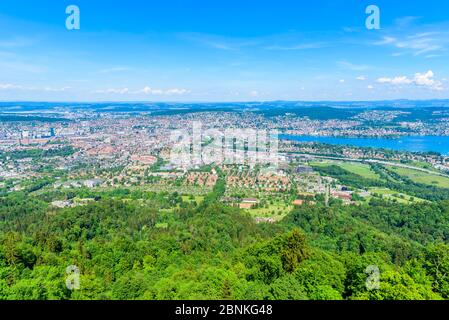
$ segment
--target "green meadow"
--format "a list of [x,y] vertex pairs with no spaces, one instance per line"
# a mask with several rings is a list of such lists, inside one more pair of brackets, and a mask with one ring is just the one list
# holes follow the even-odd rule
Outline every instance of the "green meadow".
[[393,167],[388,169],[398,174],[407,177],[413,181],[417,183],[432,185],[444,188],[449,188],[449,178],[429,173],[411,169],[407,168]]

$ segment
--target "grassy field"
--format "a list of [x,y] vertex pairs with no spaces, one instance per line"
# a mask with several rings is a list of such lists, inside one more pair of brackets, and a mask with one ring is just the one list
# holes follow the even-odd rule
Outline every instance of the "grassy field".
[[426,169],[428,170],[437,171],[430,163],[419,161],[410,161],[410,165],[413,166]]
[[378,179],[381,177],[373,171],[368,164],[359,163],[353,162],[345,162],[328,160],[326,161],[316,162],[312,162],[311,165],[324,167],[327,166],[334,165],[338,166],[347,171],[361,176],[364,178],[371,179]]
[[277,221],[281,220],[283,218],[293,209],[293,205],[287,205],[283,203],[279,202],[280,203],[274,203],[273,205],[269,205],[267,208],[261,208],[246,210],[245,211],[249,213],[251,216],[256,217],[268,218],[272,218]]
[[372,195],[377,194],[381,195],[384,199],[393,200],[395,200],[399,203],[408,204],[418,202],[426,202],[426,200],[414,197],[391,190],[387,188],[373,188],[369,190]]
[[368,179],[380,179],[380,176],[372,170],[370,166],[366,164],[358,163],[345,162],[343,163],[338,163],[338,166],[350,172],[361,176]]
[[400,175],[405,176],[417,183],[432,185],[444,188],[449,188],[449,178],[433,174],[406,168],[393,167],[389,167],[388,169]]

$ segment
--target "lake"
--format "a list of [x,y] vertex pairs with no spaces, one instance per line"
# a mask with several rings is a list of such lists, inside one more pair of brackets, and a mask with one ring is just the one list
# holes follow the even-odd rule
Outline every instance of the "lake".
[[347,145],[361,147],[369,147],[389,149],[399,151],[422,152],[437,152],[443,155],[449,156],[449,136],[408,136],[395,139],[379,138],[352,138],[340,137],[306,136],[284,135],[279,135],[279,138],[283,140],[290,140],[302,142],[314,142],[335,145]]

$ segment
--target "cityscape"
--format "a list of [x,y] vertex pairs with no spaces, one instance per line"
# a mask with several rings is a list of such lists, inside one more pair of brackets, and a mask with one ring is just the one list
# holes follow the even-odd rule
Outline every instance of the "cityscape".
[[44,0],[23,10],[19,4],[0,3],[0,301],[51,300],[133,300],[174,302],[164,315],[212,317],[218,312],[207,301],[220,301],[221,315],[275,315],[277,302],[388,300],[449,300],[449,73],[447,58],[449,18],[437,0],[402,7],[382,0],[375,5],[364,1],[321,1],[301,7],[292,1],[239,4],[232,0],[229,4],[174,1],[169,4],[138,2],[104,5],[99,1],[57,4]]

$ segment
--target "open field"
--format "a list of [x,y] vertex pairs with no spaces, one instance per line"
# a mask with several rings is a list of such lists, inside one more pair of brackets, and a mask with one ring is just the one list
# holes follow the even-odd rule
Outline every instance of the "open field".
[[408,204],[418,202],[426,202],[426,200],[414,197],[391,190],[387,188],[373,188],[368,191],[370,191],[372,195],[377,194],[381,195],[384,198],[390,200],[395,200],[399,203]]
[[425,169],[437,172],[439,171],[430,164],[426,162],[422,161],[411,161],[410,164],[411,166],[415,166],[419,168]]
[[311,165],[318,166],[323,166],[323,167],[327,166],[334,165],[338,166],[347,171],[361,176],[364,178],[371,179],[378,179],[381,177],[373,171],[368,164],[359,163],[353,162],[347,162],[327,160],[328,161],[322,161],[312,162]]
[[260,208],[245,210],[247,212],[252,216],[255,217],[268,218],[272,218],[277,221],[281,220],[283,218],[293,209],[293,205],[287,205],[283,203],[276,203],[274,204],[269,206],[265,208]]
[[413,181],[417,183],[421,183],[445,188],[449,188],[449,178],[424,172],[406,168],[390,167],[389,169],[398,174],[407,177]]
[[370,167],[370,166],[366,164],[356,163],[346,162],[342,162],[337,164],[337,165],[346,170],[350,172],[361,176],[368,179],[378,179],[381,177],[373,171]]

